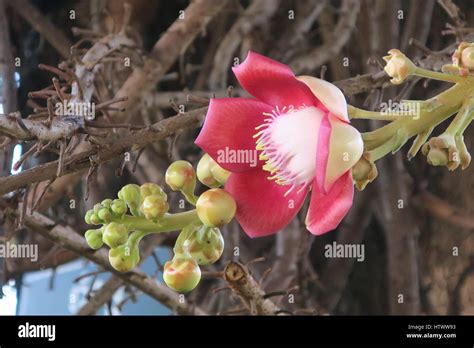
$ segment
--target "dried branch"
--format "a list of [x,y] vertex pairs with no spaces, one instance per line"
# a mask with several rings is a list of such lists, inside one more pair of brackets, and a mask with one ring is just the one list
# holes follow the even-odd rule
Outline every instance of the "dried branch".
[[323,45],[301,56],[294,58],[290,63],[290,65],[296,73],[300,73],[304,71],[313,71],[325,63],[339,53],[350,38],[354,29],[359,11],[360,7],[360,0],[344,0],[341,10],[340,17],[333,33],[333,39],[328,41]]
[[48,20],[46,16],[27,0],[12,0],[7,3],[20,15],[38,32],[45,37],[46,40],[60,53],[63,58],[69,58],[72,44],[62,31],[61,31]]
[[103,249],[96,251],[91,250],[83,237],[82,237],[70,227],[57,223],[45,216],[35,212],[31,215],[25,217],[25,226],[48,239],[92,261],[101,267],[108,270],[129,284],[134,286],[158,301],[169,308],[176,310],[179,314],[190,315],[206,315],[206,312],[198,308],[189,306],[180,302],[177,294],[161,283],[157,283],[154,279],[148,278],[144,273],[137,269],[131,272],[125,273],[116,272],[110,265],[107,256],[107,252]]
[[[195,0],[185,10],[182,18],[177,19],[159,39],[146,59],[142,68],[136,67],[116,95],[116,97],[129,97],[125,105],[129,112],[133,112],[140,103],[141,99],[145,92],[152,89],[180,55],[206,26],[213,17],[228,4],[229,0],[218,1],[206,0]],[[117,122],[123,122],[126,115],[121,115],[117,113],[110,113]]]
[[227,78],[233,55],[240,44],[243,37],[244,37],[257,27],[266,23],[273,15],[277,10],[281,0],[253,0],[234,24],[222,40],[214,57],[214,64],[209,79],[209,84],[212,89],[223,88],[227,85]]
[[454,226],[470,230],[474,230],[474,217],[468,212],[456,207],[427,191],[422,191],[415,195],[414,200],[416,205],[420,207],[431,215]]
[[224,271],[224,278],[234,293],[239,296],[245,306],[250,312],[253,315],[276,315],[282,310],[270,300],[265,298],[265,292],[260,287],[257,281],[251,275],[247,267],[237,262],[231,261],[227,265]]
[[[99,148],[96,148],[73,155],[67,156],[64,160],[63,174],[71,173],[83,170],[88,168],[92,165],[98,165],[120,156],[124,153],[134,148],[138,149],[160,140],[164,139],[185,129],[199,127],[208,108],[204,107],[160,121],[142,130],[120,139],[112,141]],[[13,191],[32,183],[55,178],[58,162],[54,161],[34,167],[12,176],[0,178],[0,195]]]

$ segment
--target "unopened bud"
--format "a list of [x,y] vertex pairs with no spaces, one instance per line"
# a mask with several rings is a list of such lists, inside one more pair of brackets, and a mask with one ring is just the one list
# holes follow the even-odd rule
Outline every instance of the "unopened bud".
[[388,51],[389,55],[382,58],[387,62],[387,63],[384,69],[387,74],[393,78],[389,81],[393,84],[399,84],[403,82],[407,77],[415,71],[416,67],[411,60],[406,57],[402,52],[396,49],[391,49],[393,50]]
[[91,229],[86,231],[85,234],[85,238],[87,243],[92,249],[96,250],[102,247],[103,246],[103,242],[102,237],[103,228],[99,229],[95,229],[97,230]]
[[103,234],[103,242],[107,244],[110,248],[115,248],[126,243],[128,239],[128,230],[126,226],[115,222],[110,222],[105,228]]
[[147,197],[151,195],[156,195],[163,196],[166,202],[167,196],[166,194],[160,186],[154,183],[146,183],[140,186],[141,203]]
[[114,201],[111,199],[104,199],[101,203],[102,206],[108,208],[110,208],[111,204]]
[[109,250],[109,262],[113,268],[120,272],[126,272],[130,271],[135,268],[138,264],[140,260],[138,245],[131,246],[127,244],[125,244]]
[[192,234],[192,236],[183,243],[183,249],[200,265],[206,265],[214,263],[221,257],[224,249],[224,240],[220,231],[218,228],[211,228],[202,226]]
[[109,209],[104,207],[105,208],[100,209],[97,214],[100,219],[105,222],[109,222],[111,219],[112,215]]
[[222,184],[216,180],[211,171],[211,170],[216,163],[206,152],[202,157],[198,163],[196,171],[197,172],[197,176],[200,182],[205,185],[211,188],[215,188],[220,186]]
[[193,193],[195,188],[196,182],[196,174],[194,169],[190,163],[186,161],[181,160],[172,163],[168,168],[166,172],[165,179],[166,182],[171,189],[175,191],[182,191],[188,193]]
[[196,261],[192,257],[180,255],[176,255],[171,261],[166,262],[164,267],[163,278],[168,287],[180,293],[186,293],[194,289],[198,284],[201,278],[201,273],[200,268]]
[[368,160],[366,154],[363,154],[359,161],[354,165],[352,169],[352,173],[353,179],[358,190],[362,190],[379,175],[376,167],[374,163]]
[[124,215],[127,211],[127,207],[125,201],[124,201],[120,199],[115,199],[111,204],[111,209],[113,213],[120,217]]
[[222,189],[211,189],[201,194],[196,204],[197,212],[199,218],[204,225],[212,227],[220,227],[230,222],[236,214],[236,205],[235,201],[231,195]]
[[156,194],[146,196],[140,208],[141,213],[148,219],[155,219],[160,218],[168,211],[169,207],[168,203],[165,196]]
[[125,186],[118,192],[118,197],[123,200],[127,204],[130,209],[133,215],[137,214],[138,209],[140,204],[140,187],[137,185],[133,184],[129,184]]
[[85,218],[84,219],[87,224],[92,224],[91,218],[94,213],[94,211],[92,210],[88,210],[85,215]]

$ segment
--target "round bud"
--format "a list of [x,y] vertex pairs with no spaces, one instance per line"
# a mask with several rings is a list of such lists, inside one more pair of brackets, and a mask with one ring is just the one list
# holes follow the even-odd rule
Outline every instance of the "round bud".
[[204,225],[212,227],[220,227],[230,222],[236,214],[236,205],[235,201],[231,195],[222,189],[211,189],[201,194],[196,204],[197,212],[199,218]]
[[102,247],[103,245],[102,237],[102,233],[103,229],[102,228],[100,229],[95,229],[97,230],[91,229],[86,231],[85,234],[85,238],[87,243],[92,249],[96,250]]
[[132,246],[127,245],[129,244],[125,244],[109,250],[109,261],[112,267],[116,270],[120,272],[126,272],[130,271],[135,268],[138,264],[140,260],[138,245]]
[[474,70],[474,46],[468,46],[462,50],[461,56],[461,60],[462,66],[470,70]]
[[109,209],[104,207],[105,208],[100,209],[97,214],[100,219],[105,222],[109,222],[111,219],[112,215]]
[[225,184],[231,173],[223,168],[221,167],[216,163],[211,169],[211,172],[214,178],[221,184]]
[[172,260],[165,263],[164,267],[163,278],[168,287],[180,293],[186,293],[194,289],[199,283],[201,276],[201,272],[198,264],[193,258],[176,254]]
[[215,188],[220,186],[220,182],[215,179],[210,169],[215,165],[215,161],[206,153],[202,157],[198,163],[196,171],[198,180],[203,184],[211,188]]
[[127,208],[126,204],[123,200],[119,199],[115,199],[111,204],[111,208],[112,212],[118,216],[122,216],[127,212]]
[[94,211],[92,210],[88,210],[85,215],[85,222],[88,224],[92,224],[91,219],[91,218],[94,213]]
[[447,149],[431,148],[427,154],[427,159],[428,163],[434,166],[443,166],[447,165],[449,161],[449,157]]
[[146,183],[140,186],[141,203],[148,196],[152,195],[156,195],[163,196],[166,202],[167,197],[166,193],[163,190],[159,185],[152,183]]
[[148,219],[155,219],[160,218],[168,211],[169,207],[168,203],[165,196],[154,194],[146,197],[145,198],[140,208],[141,213]]
[[111,204],[114,201],[111,199],[104,199],[101,203],[102,206],[108,208],[110,208]]
[[224,249],[224,240],[220,231],[218,228],[201,227],[199,230],[195,231],[192,236],[183,243],[183,249],[200,265],[209,265],[220,259]]
[[105,228],[103,235],[103,242],[107,244],[109,247],[114,248],[123,245],[127,242],[128,238],[128,230],[126,226],[115,222],[110,222]]
[[99,210],[103,208],[102,204],[100,203],[96,203],[93,208],[93,211],[96,213],[98,213]]
[[136,212],[138,210],[140,203],[140,187],[137,185],[133,184],[129,184],[125,186],[118,192],[118,196],[120,200],[121,199],[126,202],[132,213]]
[[189,192],[193,192],[195,187],[196,181],[196,175],[195,171],[193,167],[190,163],[186,161],[181,160],[172,163],[168,168],[165,176],[165,180],[167,184],[172,190],[177,191],[179,190]]
[[93,212],[90,216],[90,223],[95,224],[93,225],[98,225],[102,223],[102,221],[99,217],[97,213]]

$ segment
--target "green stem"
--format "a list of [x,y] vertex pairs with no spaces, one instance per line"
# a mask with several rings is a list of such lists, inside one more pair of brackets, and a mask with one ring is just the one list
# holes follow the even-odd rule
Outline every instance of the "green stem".
[[173,214],[166,214],[163,218],[158,221],[147,220],[145,217],[139,217],[127,215],[121,218],[113,218],[112,221],[125,225],[131,230],[137,230],[141,231],[146,235],[151,233],[168,232],[179,230],[192,223],[198,223],[199,220],[196,209],[185,212]]
[[463,133],[468,126],[472,120],[474,116],[474,96],[470,96],[466,98],[462,106],[457,114],[451,123],[446,130],[446,132],[454,136],[463,134]]
[[437,72],[418,67],[414,70],[413,75],[432,79],[437,80],[454,83],[460,83],[466,81],[467,77],[458,75],[455,75]]
[[419,117],[415,118],[411,117],[402,117],[374,131],[362,134],[366,149],[370,151],[379,147],[389,140],[398,132],[403,128],[408,139],[439,124],[458,111],[465,99],[474,92],[474,86],[466,83],[459,83],[441,93],[435,97],[420,103],[421,108]]
[[390,121],[397,120],[400,116],[399,114],[393,113],[385,113],[373,111],[370,111],[362,109],[357,108],[351,105],[348,105],[348,113],[351,119],[366,119],[386,121]]

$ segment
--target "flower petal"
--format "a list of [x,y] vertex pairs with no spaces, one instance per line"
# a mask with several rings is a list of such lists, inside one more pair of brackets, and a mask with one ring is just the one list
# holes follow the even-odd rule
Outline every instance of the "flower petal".
[[276,233],[288,224],[296,215],[303,203],[307,192],[306,188],[298,193],[296,189],[290,192],[286,197],[284,196],[290,187],[289,185],[282,186],[268,179],[269,173],[259,169],[242,173],[232,173],[226,183],[225,188],[233,197],[237,204],[237,210],[236,217],[241,226],[249,237],[260,237],[270,235]]
[[206,152],[223,168],[232,172],[240,172],[253,169],[258,165],[262,163],[258,158],[255,139],[252,137],[257,132],[254,128],[264,122],[265,117],[262,112],[271,112],[272,108],[268,105],[255,99],[243,98],[227,98],[217,99],[213,98],[210,102],[208,111],[201,131],[195,142],[198,146]]
[[329,191],[334,182],[344,173],[355,165],[362,155],[364,146],[361,134],[358,130],[349,124],[342,121],[331,113],[329,116],[329,120],[331,124],[331,131],[329,145],[329,154],[327,161],[324,191]]
[[306,225],[308,230],[315,235],[320,235],[333,230],[337,227],[352,205],[354,190],[351,171],[349,170],[335,182],[330,191],[326,194],[320,192],[317,185],[313,184],[312,189],[310,205],[308,213],[306,217]]
[[345,98],[341,90],[331,83],[324,80],[320,79],[310,76],[298,76],[297,79],[307,85],[312,92],[330,112],[345,122],[349,122],[349,119],[347,111],[347,103]]
[[281,107],[293,105],[295,108],[303,105],[310,106],[316,106],[318,102],[317,99],[306,85],[296,79],[294,74],[288,66],[258,54],[250,51],[246,59],[237,67],[233,67],[233,71],[242,87],[255,97],[275,107]]

